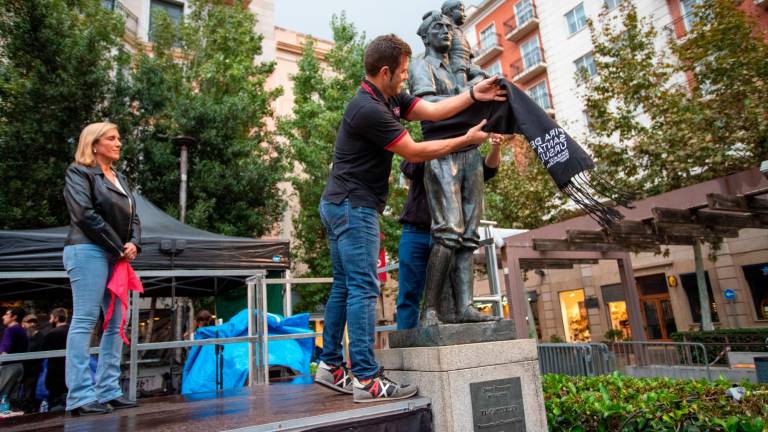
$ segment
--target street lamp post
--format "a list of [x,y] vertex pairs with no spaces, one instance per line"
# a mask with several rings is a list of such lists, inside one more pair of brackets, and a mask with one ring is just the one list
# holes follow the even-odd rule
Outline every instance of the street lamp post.
[[172,138],[172,142],[180,148],[180,183],[179,200],[180,222],[185,223],[186,214],[187,192],[187,186],[188,182],[187,178],[188,168],[188,157],[189,147],[195,143],[196,139],[186,136],[180,136]]

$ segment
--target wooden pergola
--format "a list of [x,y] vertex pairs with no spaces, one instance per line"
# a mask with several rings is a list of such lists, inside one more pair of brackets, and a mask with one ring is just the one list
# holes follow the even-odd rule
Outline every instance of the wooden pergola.
[[645,340],[646,336],[641,319],[640,304],[630,257],[632,252],[661,252],[662,247],[668,245],[687,245],[693,247],[704,323],[709,319],[708,295],[704,277],[700,243],[720,244],[724,238],[736,238],[741,228],[755,228],[768,229],[768,197],[760,196],[768,193],[768,181],[757,168],[679,189],[636,202],[633,209],[618,208],[626,218],[609,230],[602,229],[588,216],[581,216],[506,238],[501,253],[508,270],[505,276],[506,293],[519,338],[528,338],[533,319],[526,321],[528,308],[523,279],[523,270],[536,269],[570,269],[575,264],[594,264],[601,260],[616,260],[627,305],[631,332],[634,340]]

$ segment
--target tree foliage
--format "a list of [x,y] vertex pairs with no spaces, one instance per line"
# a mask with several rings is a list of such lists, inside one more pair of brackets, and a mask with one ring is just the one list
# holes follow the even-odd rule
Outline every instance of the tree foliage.
[[618,14],[603,13],[597,23],[590,22],[597,76],[590,78],[584,73],[579,77],[584,89],[584,99],[591,119],[589,145],[605,174],[616,182],[651,195],[725,175],[753,166],[768,157],[768,50],[765,37],[748,17],[731,0],[706,0],[696,9],[691,30],[682,38],[672,36],[662,43],[651,21],[640,17],[632,2],[623,2]]
[[171,138],[185,136],[196,140],[189,150],[188,203],[187,224],[229,235],[260,236],[270,231],[284,210],[285,202],[278,187],[287,170],[284,148],[275,141],[264,120],[272,116],[271,104],[281,90],[265,90],[265,82],[274,70],[274,62],[257,63],[253,60],[262,53],[262,36],[253,32],[256,17],[239,3],[228,5],[221,0],[195,0],[190,3],[190,12],[182,23],[174,26],[164,13],[155,13],[152,38],[154,43],[151,55],[143,53],[138,56],[132,82],[132,131],[133,147],[126,152],[131,174],[142,187],[143,193],[171,214],[177,214],[179,176],[178,151]]
[[[290,177],[299,202],[299,213],[294,217],[295,242],[292,246],[295,259],[307,267],[304,276],[318,276],[327,277],[331,275],[331,262],[325,232],[319,217],[318,208],[320,197],[329,175],[337,131],[347,104],[357,91],[364,73],[363,56],[366,43],[365,36],[343,14],[333,17],[331,23],[334,46],[325,56],[325,66],[317,59],[312,39],[308,40],[299,64],[299,72],[292,77],[294,85],[294,106],[293,115],[278,122],[278,131],[290,144],[290,155],[295,164],[295,175]],[[393,169],[388,205],[381,220],[382,231],[385,235],[385,247],[389,256],[395,256],[400,228],[397,221],[405,196],[397,181],[397,169]],[[312,310],[326,300],[330,287],[326,285],[308,286],[298,288],[303,301],[296,306],[297,310]],[[393,167],[397,167],[400,159],[394,158]]]
[[126,65],[128,58],[122,47],[122,18],[102,8],[98,2],[90,1],[41,0],[37,1],[7,0],[0,2],[0,185],[0,229],[63,225],[69,221],[62,193],[66,166],[72,162],[81,129],[88,123],[110,118],[113,113],[123,111],[124,100],[119,98],[125,89],[122,77],[113,78],[112,72]]
[[[552,222],[565,202],[565,198],[558,190],[548,173],[522,136],[520,135],[518,143],[513,149],[503,151],[501,164],[497,176],[486,184],[485,195],[486,212],[484,218],[498,222],[498,226],[506,228],[532,229]],[[520,152],[519,156],[513,153]]]

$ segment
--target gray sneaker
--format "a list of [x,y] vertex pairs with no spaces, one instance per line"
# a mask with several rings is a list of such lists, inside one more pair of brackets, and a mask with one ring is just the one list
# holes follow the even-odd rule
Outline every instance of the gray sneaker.
[[331,366],[321,361],[317,368],[315,375],[315,382],[336,391],[347,394],[352,394],[352,377],[348,370],[344,365],[336,366]]
[[418,390],[417,386],[412,384],[407,385],[397,384],[385,376],[383,369],[379,369],[376,375],[362,384],[357,378],[353,378],[353,398],[354,402],[370,402],[408,398],[416,395]]

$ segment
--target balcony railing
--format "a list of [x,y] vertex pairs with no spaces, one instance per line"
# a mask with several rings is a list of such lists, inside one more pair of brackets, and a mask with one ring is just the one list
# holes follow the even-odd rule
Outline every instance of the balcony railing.
[[497,33],[493,33],[485,36],[481,39],[478,45],[473,48],[473,52],[476,63],[481,65],[487,62],[502,52],[503,50],[501,43],[501,36]]
[[506,29],[505,38],[510,41],[515,42],[521,39],[532,31],[538,28],[539,23],[539,19],[535,8],[532,7],[519,16],[514,16],[503,23]]
[[537,75],[546,69],[546,64],[540,49],[535,51],[528,53],[521,59],[511,64],[511,69],[513,73],[513,81],[520,81],[524,82]]
[[137,37],[138,33],[139,22],[138,17],[125,7],[122,2],[116,2],[115,12],[123,16],[125,21],[125,31],[134,37]]
[[123,3],[118,0],[102,0],[101,3],[103,8],[110,10],[117,13],[123,17],[125,22],[125,31],[134,37],[137,37],[139,24],[138,17],[129,10]]

